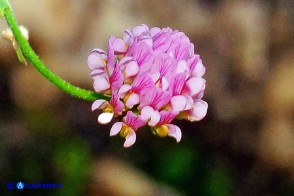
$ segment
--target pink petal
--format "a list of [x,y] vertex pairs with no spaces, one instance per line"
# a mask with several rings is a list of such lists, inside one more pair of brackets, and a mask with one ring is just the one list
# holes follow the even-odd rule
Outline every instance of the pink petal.
[[169,56],[163,53],[156,57],[153,63],[151,69],[150,67],[150,72],[153,73],[159,72],[161,77],[163,76],[170,75],[173,73],[175,73],[175,70],[177,63],[175,60],[175,59],[170,58]]
[[168,81],[167,81],[166,77],[163,76],[161,82],[161,87],[163,91],[166,91],[168,89],[169,85]]
[[101,113],[98,117],[98,122],[101,124],[109,124],[107,123],[111,122],[112,119],[114,115],[114,113],[104,112],[106,113]]
[[113,37],[112,35],[111,38],[109,40],[109,47],[107,53],[107,64],[108,74],[111,75],[115,67],[116,61],[116,55],[114,54],[114,50],[112,44],[112,43],[115,39],[114,35]]
[[189,67],[191,74],[195,68],[196,65],[199,60],[200,56],[198,55],[193,54],[187,61],[187,66]]
[[131,94],[129,98],[128,98],[126,102],[126,106],[129,108],[131,108],[135,105],[139,103],[139,95],[134,93],[132,94]]
[[103,110],[103,104],[108,102],[102,99],[98,99],[100,100],[96,100],[95,103],[94,101],[91,108],[92,110],[93,111],[99,108],[102,108]]
[[147,63],[146,63],[142,66],[140,66],[139,73],[137,74],[143,74],[147,72],[149,72],[150,68],[152,65],[152,61],[151,61]]
[[195,101],[192,111],[191,116],[189,116],[189,120],[196,121],[198,121],[202,119],[206,116],[207,112],[208,106],[207,102],[203,101],[204,100],[200,100],[196,102]]
[[203,78],[199,77],[192,77],[194,78],[190,78],[186,83],[187,86],[189,90],[190,94],[192,97],[201,91],[203,87],[204,84],[205,86],[205,80]]
[[161,29],[157,27],[154,27],[150,29],[150,33],[152,37],[161,31]]
[[133,31],[132,31],[134,36],[140,36],[142,33],[150,31],[149,30],[149,29],[146,25],[142,24],[138,26],[133,29]]
[[150,74],[145,73],[143,74],[137,75],[132,85],[132,91],[138,94],[140,94],[142,92],[148,91],[152,89],[153,87],[154,89],[154,83],[152,79],[149,75]]
[[169,102],[171,97],[170,93],[166,91],[161,91],[163,90],[156,88],[154,88],[146,92],[140,97],[141,103],[138,108],[143,108],[143,107],[148,105],[152,107],[155,110],[159,110],[163,107]]
[[112,95],[111,99],[109,103],[114,109],[114,113],[117,114],[121,114],[124,108],[124,106],[123,102],[119,99],[119,95],[116,93],[112,94]]
[[206,70],[202,63],[202,61],[200,58],[199,60],[195,66],[192,72],[192,76],[201,77],[203,76]]
[[109,89],[110,85],[108,80],[109,79],[104,76],[104,75],[100,75],[96,77],[93,85],[96,92],[101,92],[106,90]]
[[194,101],[195,100],[199,100],[202,99],[203,95],[204,97],[204,91],[206,86],[204,83],[202,90],[200,92],[193,96]]
[[178,95],[182,94],[182,92],[184,85],[186,81],[185,77],[186,77],[184,73],[180,73],[182,74],[178,74],[171,79],[170,86],[170,90],[173,96],[174,95]]
[[153,74],[152,73],[151,77],[154,83],[156,83],[160,77],[160,73],[158,72]]
[[[171,52],[173,53],[173,57],[178,61],[182,60],[187,59],[190,53],[190,46],[189,39],[185,36],[181,36],[179,32],[180,37],[181,38],[176,40],[177,41],[173,41],[167,52]],[[179,39],[185,39],[183,41],[181,40]]]
[[138,42],[143,42],[147,44],[148,46],[152,47],[153,45],[153,41],[151,37],[147,36],[140,36],[138,40]]
[[121,131],[123,124],[122,122],[117,122],[114,124],[113,125],[110,131],[110,136],[112,136],[116,135]]
[[123,38],[124,42],[128,45],[131,45],[133,43],[134,37],[131,31],[129,30],[125,30],[124,33]]
[[193,108],[194,100],[193,101],[192,97],[188,96],[184,96],[186,97],[186,106],[184,110],[188,110]]
[[131,62],[132,60],[133,62],[133,58],[128,56],[126,56],[122,58],[119,62],[120,65],[125,65]]
[[174,120],[176,116],[178,113],[174,112],[171,112],[163,110],[161,111],[160,112],[160,122],[159,120],[158,125],[168,124],[173,120]]
[[167,126],[169,130],[168,136],[172,137],[176,139],[177,143],[180,142],[182,135],[181,129],[177,126],[172,124],[167,124]]
[[180,44],[179,47],[176,48],[175,57],[178,61],[181,60],[187,59],[190,53],[189,48],[190,48],[190,44],[184,43],[186,44]]
[[117,66],[114,70],[112,74],[109,79],[111,85],[111,89],[112,91],[116,91],[122,86],[124,78],[123,79],[123,75],[119,67]]
[[98,68],[91,71],[91,77],[95,80],[98,76],[106,74],[105,71],[105,69],[103,68]]
[[154,111],[154,109],[153,108],[149,106],[146,106],[142,108],[141,111],[140,117],[144,120],[146,120],[146,121],[150,119],[152,114]]
[[94,49],[91,53],[88,57],[88,58],[87,62],[88,66],[91,70],[103,67],[105,67],[105,65],[103,61],[104,60],[106,59],[106,54],[103,50],[97,49],[95,51]]
[[122,113],[124,109],[124,105],[122,101],[118,100],[116,103],[115,107],[114,105],[114,110],[115,114],[121,114]]
[[169,102],[171,97],[170,93],[166,91],[162,91],[158,89],[156,93],[154,94],[153,95],[153,99],[151,105],[155,110],[159,110],[163,107]]
[[187,103],[187,98],[185,96],[179,95],[177,96],[173,96],[171,99],[172,110],[176,112],[179,112],[185,110]]
[[157,125],[160,120],[160,113],[158,111],[154,111],[151,116],[150,120],[148,124],[151,126],[153,126]]
[[194,54],[194,48],[195,48],[193,43],[191,43],[190,46],[190,51],[189,49],[190,53],[190,57],[192,57]]
[[126,47],[125,42],[121,39],[114,39],[112,43],[113,50],[116,52],[117,52],[121,53],[126,52]]
[[160,120],[160,115],[158,111],[154,111],[154,109],[153,108],[149,106],[146,106],[142,108],[140,116],[144,121],[150,121],[147,123],[151,126],[155,126]]
[[125,74],[126,72],[126,78],[131,77],[129,76],[133,76],[137,74],[138,74],[139,70],[139,67],[137,63],[135,62],[137,61],[132,61],[126,65]]
[[131,88],[131,86],[129,85],[124,84],[126,85],[122,85],[118,92],[118,93],[121,98],[125,96],[125,95]]
[[178,62],[177,66],[176,73],[182,73],[186,71],[188,67],[187,66],[187,62],[184,60],[182,60]]
[[127,51],[127,56],[132,56],[135,61],[137,61],[138,65],[140,66],[144,64],[148,64],[148,62],[151,62],[153,58],[153,52],[150,46],[143,42],[140,42],[136,44],[133,44],[131,48]]
[[107,58],[107,54],[104,50],[100,49],[94,49],[90,52],[93,53],[98,53],[103,59]]
[[128,111],[124,119],[125,124],[126,124],[133,129],[136,130],[141,127],[142,127],[147,123],[142,119],[140,119],[142,118],[138,116],[133,113],[134,112]]
[[131,130],[129,134],[125,137],[125,141],[123,146],[126,148],[130,147],[131,146],[135,143],[136,139],[136,134],[134,130]]
[[169,33],[164,32],[160,32],[158,33],[152,37],[153,39],[153,50],[162,52],[163,53],[167,52],[167,51],[171,44],[171,38],[169,34]]

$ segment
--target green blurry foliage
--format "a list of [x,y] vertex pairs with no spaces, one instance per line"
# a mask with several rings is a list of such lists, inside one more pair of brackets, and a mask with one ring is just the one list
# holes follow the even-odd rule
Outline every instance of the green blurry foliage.
[[174,147],[161,155],[157,164],[157,170],[156,172],[159,178],[171,184],[174,184],[178,186],[182,186],[186,183],[186,179],[188,179],[192,177],[194,169],[198,167],[199,158],[199,153],[194,151],[191,149],[185,146],[177,145],[179,146]]
[[212,167],[208,172],[207,178],[206,179],[206,183],[205,190],[207,191],[207,195],[216,196],[227,196],[232,195],[231,190],[232,187],[231,180],[230,176],[229,176],[226,168],[221,166],[221,165],[216,166],[218,167]]
[[76,138],[77,139],[67,141],[62,145],[58,146],[55,153],[54,158],[54,162],[56,163],[57,169],[61,172],[60,183],[62,183],[62,188],[57,191],[57,195],[81,195],[85,187],[84,187],[87,183],[88,175],[90,170],[90,166],[89,149],[85,142],[80,139]]
[[173,140],[164,140],[157,139],[152,145],[153,147],[149,155],[153,157],[142,168],[142,163],[137,166],[148,172],[157,179],[160,183],[169,185],[185,195],[197,195],[222,196],[231,195],[233,184],[232,177],[229,170],[223,162],[216,162],[217,158],[209,152],[203,151],[206,149],[201,146],[199,140],[193,143],[181,141],[181,145],[175,144]]
[[[65,121],[53,112],[41,109],[31,109],[33,108],[20,111],[18,115],[18,119],[24,122],[24,127],[26,127],[27,134],[26,137],[19,146],[10,146],[11,144],[3,142],[0,143],[6,147],[6,151],[10,156],[7,160],[3,160],[4,164],[0,169],[6,168],[1,173],[3,174],[1,178],[4,182],[15,182],[22,181],[28,183],[61,183],[63,188],[57,189],[41,189],[21,190],[30,194],[55,195],[82,195],[82,194],[87,183],[90,166],[90,152],[88,144],[75,134],[70,134],[71,132]],[[6,189],[5,192],[9,195],[13,195],[17,190],[10,191]]]

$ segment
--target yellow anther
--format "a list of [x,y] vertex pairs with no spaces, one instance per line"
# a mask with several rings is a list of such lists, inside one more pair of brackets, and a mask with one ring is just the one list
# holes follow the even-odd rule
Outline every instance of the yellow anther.
[[125,56],[123,54],[119,54],[118,56],[117,54],[117,58],[119,61]]
[[123,101],[125,103],[126,103],[128,99],[133,93],[128,93],[124,96]]
[[113,108],[110,106],[106,107],[103,111],[109,113],[113,113]]
[[125,137],[130,133],[131,129],[130,127],[123,125],[121,131],[120,130],[120,135],[121,137]]
[[172,109],[172,107],[170,103],[168,103],[168,104],[164,106],[162,110],[169,111],[173,110]]
[[158,127],[155,129],[156,134],[161,137],[166,137],[168,134],[168,127],[166,125],[162,125]]
[[102,62],[105,66],[107,64],[106,60],[102,59]]
[[194,122],[196,120],[193,120],[193,118],[189,116],[187,116],[186,119],[191,122]]

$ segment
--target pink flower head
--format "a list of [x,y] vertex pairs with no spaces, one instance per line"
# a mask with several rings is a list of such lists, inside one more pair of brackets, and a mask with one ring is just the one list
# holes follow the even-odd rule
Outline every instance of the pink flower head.
[[171,123],[175,118],[188,120],[192,122],[201,120],[206,115],[208,106],[206,102],[202,100],[206,86],[206,81],[202,78],[206,70],[199,55],[194,53],[194,46],[183,32],[175,31],[169,28],[165,28],[161,29],[156,27],[150,28],[143,24],[129,30],[125,30],[122,38],[117,38],[113,36],[109,39],[107,52],[100,49],[94,49],[88,57],[88,66],[91,71],[91,76],[94,81],[94,88],[96,92],[112,95],[109,102],[102,100],[96,100],[93,104],[92,109],[102,109],[97,121],[103,124],[110,122],[113,117],[118,116],[124,116],[122,122],[117,122],[112,126],[110,134],[111,136],[119,134],[126,139],[124,144],[125,148],[131,146],[136,140],[136,131],[141,127],[146,125],[150,126],[154,133],[161,137],[170,136],[175,138],[178,143],[181,139],[182,134],[179,127]]

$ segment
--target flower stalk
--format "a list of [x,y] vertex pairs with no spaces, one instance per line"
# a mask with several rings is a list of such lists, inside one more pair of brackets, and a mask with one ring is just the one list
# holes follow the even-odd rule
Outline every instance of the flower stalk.
[[21,52],[26,59],[46,78],[59,88],[65,92],[77,98],[89,101],[93,101],[99,99],[109,100],[110,98],[108,96],[78,87],[62,79],[57,75],[50,70],[41,60],[24,37],[21,32],[18,24],[16,20],[11,7],[8,0],[0,0],[0,14],[4,15],[8,25],[12,32]]

